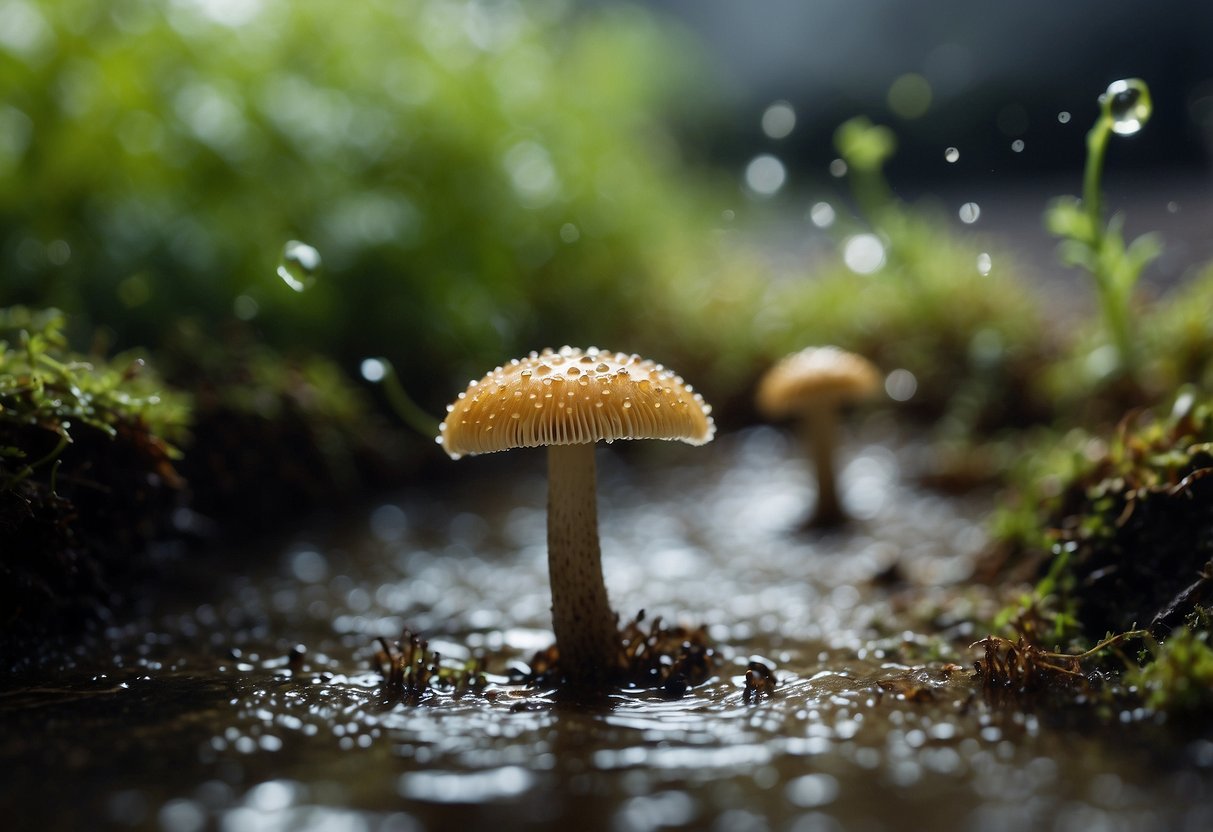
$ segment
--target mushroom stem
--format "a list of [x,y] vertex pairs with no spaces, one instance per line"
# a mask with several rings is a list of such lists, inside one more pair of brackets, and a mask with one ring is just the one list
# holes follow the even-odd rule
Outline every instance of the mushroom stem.
[[838,425],[838,416],[836,408],[828,406],[810,408],[803,416],[802,427],[815,469],[818,486],[818,497],[816,507],[807,524],[811,527],[827,527],[843,524],[847,516],[840,499],[837,486],[834,455],[837,443]]
[[553,621],[560,666],[568,683],[575,687],[598,687],[612,676],[619,661],[620,644],[615,616],[610,607],[602,571],[597,519],[596,494],[595,443],[548,446],[549,493],[548,502],[548,552]]

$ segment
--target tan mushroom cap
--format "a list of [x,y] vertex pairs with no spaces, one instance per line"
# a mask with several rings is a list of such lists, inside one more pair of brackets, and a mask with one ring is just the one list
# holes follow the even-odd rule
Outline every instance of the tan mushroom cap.
[[643,438],[677,440],[698,446],[712,440],[715,430],[710,407],[683,379],[663,366],[634,354],[610,352],[591,347],[585,350],[565,346],[558,351],[546,350],[502,365],[471,385],[449,408],[437,440],[452,458],[515,448]]
[[756,397],[758,407],[769,418],[778,418],[800,412],[809,407],[828,403],[833,405],[867,398],[880,388],[882,380],[879,370],[865,358],[836,347],[810,347],[781,359],[765,374],[760,382]]

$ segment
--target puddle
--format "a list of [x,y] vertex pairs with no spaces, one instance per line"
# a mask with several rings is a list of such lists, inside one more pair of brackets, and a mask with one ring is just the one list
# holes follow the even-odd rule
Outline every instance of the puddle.
[[[508,683],[508,665],[549,644],[542,454],[460,461],[463,479],[438,491],[416,490],[326,526],[312,526],[293,538],[176,562],[142,614],[55,660],[10,674],[0,686],[0,757],[6,773],[0,794],[18,828],[372,830],[572,828],[624,830],[1173,829],[1213,829],[1213,742],[1210,734],[1182,737],[1129,713],[1127,725],[1097,728],[985,702],[971,683],[965,612],[991,600],[963,583],[984,541],[985,496],[960,501],[913,489],[908,469],[915,449],[857,442],[846,455],[841,489],[860,520],[845,532],[809,535],[792,532],[811,507],[813,484],[795,449],[776,430],[753,429],[698,449],[664,445],[651,454],[600,451],[600,510],[607,585],[616,610],[706,627],[725,655],[717,678],[674,701],[655,693],[617,694],[588,709]],[[396,638],[407,625],[449,660],[482,650],[495,656],[484,695],[439,693],[417,706],[388,701],[371,661],[376,637]],[[777,667],[774,696],[746,702],[743,672],[753,658]]]

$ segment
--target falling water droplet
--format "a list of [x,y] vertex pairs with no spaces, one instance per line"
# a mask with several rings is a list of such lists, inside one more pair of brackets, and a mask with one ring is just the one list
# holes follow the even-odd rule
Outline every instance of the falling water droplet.
[[989,253],[983,252],[977,256],[976,264],[978,272],[985,277],[990,274],[992,267],[992,259]]
[[947,147],[943,156],[948,163],[954,163],[958,161],[960,157],[959,150],[955,147]]
[[765,135],[773,139],[782,139],[789,135],[795,127],[796,121],[795,112],[790,103],[781,100],[775,102],[766,108],[761,118],[761,127]]
[[814,204],[811,208],[809,214],[811,222],[818,228],[826,228],[831,226],[834,222],[836,218],[836,212],[829,203],[822,201]]
[[1012,151],[1016,153],[1020,153],[1024,150],[1025,144],[1022,139],[1017,139],[1012,142],[1011,147]]
[[747,187],[758,196],[770,196],[777,192],[783,185],[786,179],[786,168],[778,158],[769,154],[761,154],[753,159],[747,166],[744,177]]
[[852,236],[845,241],[843,248],[843,259],[848,268],[859,274],[872,274],[884,266],[886,259],[885,247],[879,237],[874,234],[866,233]]
[[292,289],[297,292],[303,292],[313,284],[322,264],[320,254],[314,247],[296,240],[290,240],[284,245],[280,262],[277,268],[277,275]]
[[1058,113],[1057,118],[1058,122],[1062,124],[1066,124],[1070,122],[1071,118],[1071,114],[1067,111],[1062,111]]
[[972,224],[976,222],[980,215],[980,206],[975,202],[967,202],[961,206],[958,212],[960,220],[966,224]]
[[830,175],[836,178],[840,178],[846,175],[848,168],[847,164],[842,158],[836,158],[830,162],[828,168]]
[[1140,131],[1152,114],[1152,103],[1148,87],[1142,79],[1133,78],[1114,81],[1101,98],[1101,102],[1107,101],[1108,111],[1112,119],[1112,131],[1119,135],[1133,135]]
[[382,359],[376,358],[366,358],[361,362],[360,369],[360,373],[365,380],[373,383],[377,383],[383,380],[387,373],[387,365]]

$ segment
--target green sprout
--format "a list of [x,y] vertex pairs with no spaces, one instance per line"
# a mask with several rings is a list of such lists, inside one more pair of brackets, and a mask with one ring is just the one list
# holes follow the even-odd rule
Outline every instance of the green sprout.
[[846,121],[837,128],[834,135],[835,147],[847,165],[855,200],[860,210],[875,224],[879,225],[898,204],[883,176],[883,166],[895,153],[897,144],[895,133],[885,125],[874,125],[867,117],[859,116]]
[[1131,317],[1131,305],[1133,290],[1142,272],[1161,252],[1161,243],[1156,234],[1144,234],[1126,245],[1122,232],[1124,217],[1118,213],[1103,227],[1101,182],[1104,160],[1109,139],[1112,135],[1131,136],[1139,132],[1152,114],[1152,101],[1145,81],[1133,78],[1113,82],[1099,98],[1100,113],[1087,138],[1087,153],[1082,200],[1065,196],[1054,201],[1045,214],[1046,227],[1054,235],[1061,238],[1060,255],[1064,263],[1086,269],[1095,280],[1101,314],[1117,358],[1119,371],[1133,378],[1138,364]]

